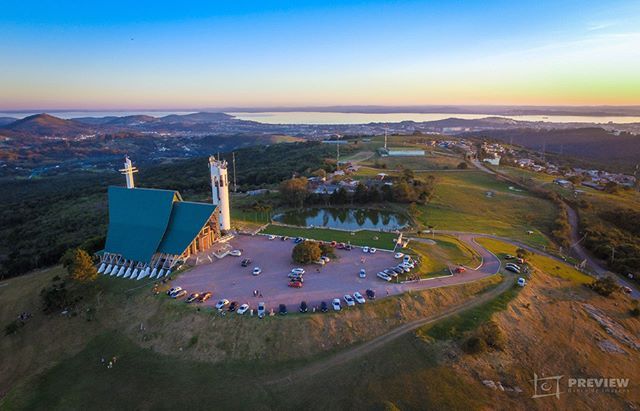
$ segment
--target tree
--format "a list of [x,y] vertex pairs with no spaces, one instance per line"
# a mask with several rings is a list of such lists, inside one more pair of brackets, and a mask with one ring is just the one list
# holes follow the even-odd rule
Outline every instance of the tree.
[[402,170],[402,178],[405,180],[410,181],[414,180],[415,176],[415,175],[412,169],[408,168],[404,168],[406,169]]
[[305,199],[307,195],[307,187],[308,181],[304,176],[299,178],[294,178],[287,180],[283,181],[280,185],[280,189],[281,197],[284,202],[297,207],[302,207]]
[[463,170],[468,169],[468,164],[465,162],[461,162],[457,165],[457,169],[459,169]]
[[318,260],[321,257],[322,253],[320,246],[317,242],[311,241],[304,241],[297,244],[293,249],[292,254],[292,258],[294,262],[301,264],[308,264]]
[[70,261],[66,267],[71,278],[76,281],[85,282],[94,281],[99,276],[90,255],[85,251],[79,248],[74,250]]
[[529,256],[530,255],[529,251],[521,247],[516,250],[516,254],[518,257],[526,260]]
[[368,192],[367,188],[364,184],[360,183],[356,186],[356,189],[354,195],[354,201],[359,204],[367,203],[368,199]]
[[326,178],[327,174],[325,170],[321,168],[320,168],[316,170],[311,174],[317,177],[324,178]]

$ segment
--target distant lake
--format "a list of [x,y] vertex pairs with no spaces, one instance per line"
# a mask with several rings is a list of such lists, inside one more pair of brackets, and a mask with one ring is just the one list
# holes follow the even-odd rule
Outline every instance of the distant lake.
[[273,216],[273,220],[285,224],[300,226],[307,226],[337,228],[347,230],[369,229],[376,230],[396,230],[407,226],[408,220],[405,216],[397,213],[382,210],[364,209],[338,208],[308,208],[301,210],[293,210]]
[[386,123],[395,123],[403,121],[414,121],[418,122],[442,120],[449,118],[469,119],[470,120],[491,117],[500,117],[523,121],[567,123],[577,122],[586,123],[607,123],[611,122],[619,124],[640,122],[640,117],[614,116],[585,116],[537,115],[515,115],[515,116],[479,114],[433,113],[350,113],[328,112],[259,112],[253,113],[241,112],[226,113],[243,120],[249,120],[271,124],[365,124],[373,122]]

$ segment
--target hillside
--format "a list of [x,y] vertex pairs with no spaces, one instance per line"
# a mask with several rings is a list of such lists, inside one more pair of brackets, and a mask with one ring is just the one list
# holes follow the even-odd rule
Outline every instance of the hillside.
[[32,136],[76,136],[82,134],[89,134],[93,132],[93,128],[73,120],[67,120],[63,119],[43,113],[30,116],[24,118],[5,125],[0,128],[0,134],[4,131],[18,134],[22,134]]
[[[107,278],[86,289],[76,316],[45,315],[38,312],[38,291],[57,275],[64,275],[59,267],[8,281],[0,293],[6,303],[0,311],[0,319],[5,323],[23,310],[35,315],[17,334],[0,339],[1,352],[14,353],[0,362],[0,409],[83,409],[96,402],[105,408],[173,408],[194,400],[233,409],[405,409],[492,409],[509,410],[532,409],[630,409],[640,399],[636,386],[640,375],[638,341],[640,321],[627,313],[632,304],[624,295],[602,298],[580,284],[589,279],[566,265],[538,255],[532,259],[536,270],[527,287],[510,289],[489,302],[401,336],[374,351],[307,377],[303,375],[293,382],[281,380],[297,370],[313,369],[333,356],[411,320],[438,313],[493,289],[499,280],[495,277],[467,285],[409,293],[395,299],[384,299],[337,314],[305,314],[259,320],[249,317],[221,316],[149,293],[146,287],[129,288],[131,283]],[[630,390],[619,392],[567,392],[565,384],[559,399],[554,397],[534,399],[533,374],[541,376],[564,375],[563,385],[572,377],[629,378]],[[496,347],[472,354],[463,349],[468,338],[486,333],[487,327],[498,327]],[[490,240],[485,244],[501,256],[515,248]],[[100,364],[100,357],[118,357],[111,370]]]
[[488,137],[538,150],[544,149],[548,152],[555,153],[561,153],[568,156],[605,163],[621,163],[634,166],[640,156],[640,137],[627,133],[612,133],[599,127],[586,127],[563,130],[544,130],[528,128],[522,128],[506,130],[485,130],[481,132],[466,133],[470,136],[479,136]]

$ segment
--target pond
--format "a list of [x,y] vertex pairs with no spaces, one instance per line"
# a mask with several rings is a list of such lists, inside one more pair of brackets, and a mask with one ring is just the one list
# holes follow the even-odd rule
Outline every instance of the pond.
[[409,222],[406,216],[401,214],[383,210],[365,209],[335,208],[308,208],[300,210],[293,210],[273,216],[274,221],[289,225],[323,227],[334,228],[346,230],[357,230],[361,229],[380,230],[388,231],[401,229],[407,226]]

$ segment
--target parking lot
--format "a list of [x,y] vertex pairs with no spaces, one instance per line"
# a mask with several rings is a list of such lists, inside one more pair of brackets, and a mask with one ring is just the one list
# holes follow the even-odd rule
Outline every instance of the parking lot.
[[[277,308],[278,304],[286,304],[290,310],[294,310],[299,303],[304,300],[312,307],[323,301],[330,303],[333,298],[341,298],[345,294],[353,294],[356,290],[364,294],[366,289],[374,289],[379,297],[406,291],[402,284],[387,283],[377,278],[376,273],[399,262],[393,258],[393,253],[379,251],[374,254],[364,253],[358,247],[350,251],[335,249],[337,257],[324,266],[314,264],[305,266],[304,287],[299,289],[288,287],[288,273],[296,266],[291,259],[291,254],[294,244],[291,240],[283,241],[279,238],[270,241],[266,236],[238,236],[229,242],[234,249],[241,249],[243,253],[241,257],[227,256],[209,263],[199,265],[181,275],[172,282],[172,286],[179,286],[191,292],[213,291],[213,296],[205,305],[212,306],[221,298],[248,304],[255,309],[259,301],[265,302],[268,310]],[[250,258],[253,262],[247,267],[241,267],[241,261],[245,258]],[[257,276],[252,275],[252,271],[255,266],[262,268],[262,273]],[[361,268],[366,268],[367,278],[359,278],[358,274]],[[262,297],[254,295],[254,290],[258,290]],[[365,261],[361,262],[363,256]]]

